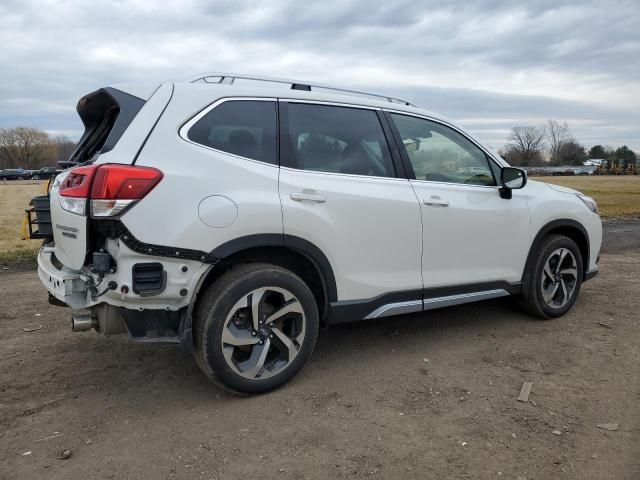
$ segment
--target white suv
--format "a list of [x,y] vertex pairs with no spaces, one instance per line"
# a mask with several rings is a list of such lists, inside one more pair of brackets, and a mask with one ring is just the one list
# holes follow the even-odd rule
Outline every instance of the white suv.
[[192,350],[201,369],[211,379],[232,390],[251,393],[271,390],[292,378],[310,357],[321,325],[402,314],[516,294],[529,312],[541,318],[559,317],[574,305],[582,283],[596,274],[602,231],[595,201],[576,191],[532,181],[452,122],[398,99],[287,80],[226,74],[208,74],[186,83],[118,86],[101,89],[82,98],[76,107],[86,129],[71,160],[80,165],[59,175],[49,191],[53,238],[45,243],[38,257],[39,274],[52,302],[91,312],[72,317],[73,331],[95,329],[103,334],[127,333],[138,342],[173,342]]

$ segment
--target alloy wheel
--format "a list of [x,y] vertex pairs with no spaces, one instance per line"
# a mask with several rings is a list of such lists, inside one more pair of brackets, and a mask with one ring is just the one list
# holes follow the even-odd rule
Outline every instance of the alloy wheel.
[[542,295],[545,303],[552,308],[560,308],[565,306],[571,299],[575,290],[578,280],[578,272],[576,259],[572,252],[566,248],[559,248],[552,252],[545,263],[541,280],[542,286]]
[[298,355],[305,337],[306,325],[306,317],[300,301],[288,290],[278,287],[262,287],[254,290],[236,302],[225,320],[221,339],[223,355],[228,365],[235,373],[249,380],[260,380],[274,376],[288,367]]

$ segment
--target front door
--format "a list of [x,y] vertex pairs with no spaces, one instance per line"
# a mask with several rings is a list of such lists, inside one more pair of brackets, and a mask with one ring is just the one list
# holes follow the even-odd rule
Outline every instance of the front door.
[[438,295],[466,291],[494,291],[504,283],[517,283],[521,281],[530,239],[530,221],[528,205],[523,191],[513,191],[513,199],[501,199],[498,189],[499,166],[474,142],[458,131],[444,124],[418,117],[392,113],[388,116],[402,140],[405,158],[416,177],[410,181],[420,202],[423,224],[424,251],[422,262],[425,298],[429,298],[430,289],[438,288]]

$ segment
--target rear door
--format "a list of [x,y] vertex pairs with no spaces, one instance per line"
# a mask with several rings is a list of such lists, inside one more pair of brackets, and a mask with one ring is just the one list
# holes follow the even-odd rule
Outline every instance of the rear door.
[[280,101],[280,141],[281,163],[279,186],[285,234],[300,237],[314,244],[326,255],[334,271],[338,290],[338,300],[363,300],[394,292],[421,299],[422,282],[420,268],[422,237],[419,205],[408,180],[395,173],[398,167],[394,162],[390,148],[377,110],[291,101]]
[[[500,168],[477,144],[457,130],[445,124],[420,117],[391,113],[388,117],[400,139],[407,167],[415,178],[410,181],[420,202],[424,227],[424,253],[422,259],[425,297],[429,296],[428,290],[439,287],[477,286],[477,290],[495,290],[505,282],[520,283],[530,240],[530,215],[525,195],[519,190],[513,190],[513,198],[508,200],[500,197],[497,182]],[[451,293],[459,291],[454,288]]]

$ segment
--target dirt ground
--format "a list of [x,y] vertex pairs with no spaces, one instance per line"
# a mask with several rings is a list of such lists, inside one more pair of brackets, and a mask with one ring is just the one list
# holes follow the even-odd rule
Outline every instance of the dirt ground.
[[[70,332],[68,310],[50,306],[34,271],[0,272],[0,479],[85,479],[89,478],[192,479],[276,478],[281,479],[369,478],[438,479],[640,479],[640,220],[609,223],[600,275],[585,285],[576,308],[562,319],[541,322],[518,312],[508,299],[332,328],[322,333],[310,364],[287,386],[268,395],[237,399],[206,382],[190,356],[172,346],[132,344],[125,338]],[[529,403],[516,400],[524,381],[534,382]],[[615,432],[596,426],[618,423]],[[65,448],[71,451],[71,459],[59,458]],[[43,328],[27,333],[24,327]]]

